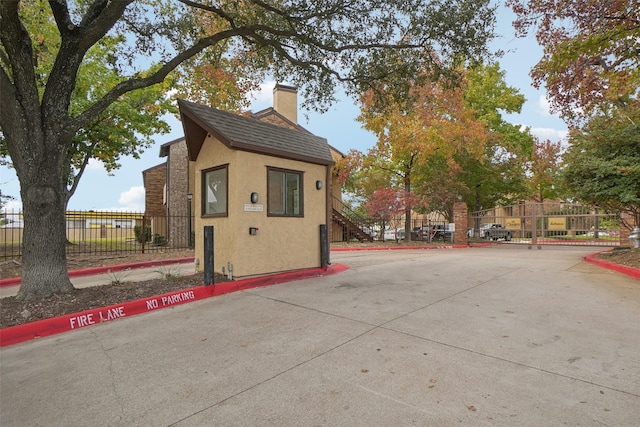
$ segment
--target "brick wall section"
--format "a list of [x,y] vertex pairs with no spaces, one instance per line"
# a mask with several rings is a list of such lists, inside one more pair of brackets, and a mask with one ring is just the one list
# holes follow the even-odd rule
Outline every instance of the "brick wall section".
[[[620,223],[620,247],[628,247],[626,248],[633,247],[629,237],[634,226],[640,226],[640,224],[636,223],[632,215],[625,213],[620,214],[622,217]],[[631,225],[631,228],[627,228],[623,223],[623,219],[626,223]]]
[[267,114],[259,117],[258,119],[263,122],[295,130],[298,130],[298,127],[290,121],[286,120],[274,113],[270,114]]
[[166,178],[166,164],[163,163],[143,171],[143,180],[145,191],[145,214],[148,216],[161,217],[165,217],[165,208],[163,202],[164,190],[164,186]]
[[467,233],[468,225],[468,209],[466,203],[460,202],[455,202],[453,208],[453,220],[455,224],[454,243],[458,245],[463,245],[468,244],[468,237]]

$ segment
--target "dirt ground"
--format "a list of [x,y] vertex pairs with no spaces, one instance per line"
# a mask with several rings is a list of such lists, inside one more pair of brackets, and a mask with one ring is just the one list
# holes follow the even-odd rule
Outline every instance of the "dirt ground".
[[[194,257],[194,250],[164,250],[144,253],[105,254],[95,255],[68,255],[67,260],[68,270],[79,270],[87,268],[109,266],[155,260],[177,258]],[[0,264],[0,279],[4,279],[16,277],[20,277],[21,269],[20,263],[15,261],[8,261]]]
[[[204,281],[203,273],[190,276],[164,278],[159,274],[157,279],[140,282],[126,282],[75,290],[69,294],[55,294],[48,298],[25,302],[17,301],[15,297],[7,297],[0,299],[0,328],[31,322],[44,319],[125,302],[202,285]],[[123,255],[71,256],[68,260],[69,270],[77,270],[93,267],[108,266],[163,259],[190,257],[194,256],[193,250],[155,252],[143,254],[136,253]],[[20,276],[20,263],[10,262],[3,264],[0,276],[3,279]],[[218,283],[228,280],[223,276],[216,276],[214,281]]]
[[[63,315],[125,302],[202,285],[203,281],[203,273],[191,276],[162,278],[159,274],[157,279],[132,283],[116,283],[109,285],[75,290],[69,294],[55,294],[50,297],[29,302],[21,302],[12,297],[0,298],[0,328],[12,326]],[[106,266],[161,259],[189,257],[195,256],[193,251],[158,252],[143,254],[131,254],[115,256],[104,255],[100,256],[80,256],[70,257],[68,261],[70,271],[99,266]],[[607,261],[640,269],[640,250],[618,249],[602,253],[598,257]],[[0,278],[20,277],[20,267],[17,262],[3,263]],[[364,243],[332,244],[333,247],[358,247],[407,245],[403,242],[376,243]],[[228,280],[223,276],[216,276],[214,281],[219,283]],[[408,244],[423,246],[425,242],[411,242]]]
[[601,253],[596,257],[603,260],[617,264],[623,265],[635,268],[640,270],[640,249],[633,249],[623,248]]

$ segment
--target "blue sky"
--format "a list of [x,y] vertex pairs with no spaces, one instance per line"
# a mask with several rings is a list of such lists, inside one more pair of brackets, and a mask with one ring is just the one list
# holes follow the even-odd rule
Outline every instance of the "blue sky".
[[[69,209],[119,210],[144,211],[144,191],[141,171],[164,162],[159,156],[160,145],[183,136],[182,124],[171,116],[169,120],[172,130],[169,134],[155,136],[155,143],[136,159],[128,157],[121,160],[122,167],[109,176],[99,162],[90,162],[75,193],[69,203]],[[505,56],[498,61],[505,72],[506,83],[516,88],[527,98],[521,113],[504,116],[508,121],[530,127],[533,134],[542,139],[558,140],[566,136],[567,127],[558,117],[549,113],[545,92],[532,87],[529,71],[542,56],[542,50],[537,44],[534,38],[516,39],[511,24],[515,16],[503,7],[499,10],[497,32],[502,36],[493,43],[493,49],[506,51]],[[360,112],[353,100],[341,95],[340,101],[324,114],[312,112],[299,112],[298,119],[300,124],[316,135],[326,138],[331,145],[344,153],[356,149],[364,152],[375,144],[375,136],[364,130],[355,119]],[[21,205],[19,198],[19,182],[13,170],[0,166],[0,184],[3,194],[14,196],[18,200],[8,203],[7,209],[19,209]],[[252,110],[257,111],[272,106],[272,91],[275,81],[264,83],[260,92],[253,94]]]

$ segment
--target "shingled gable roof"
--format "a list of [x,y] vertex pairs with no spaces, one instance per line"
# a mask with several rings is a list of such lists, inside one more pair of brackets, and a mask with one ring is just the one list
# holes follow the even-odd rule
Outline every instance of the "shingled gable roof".
[[170,146],[174,144],[179,142],[184,141],[184,137],[179,137],[181,138],[178,138],[163,144],[160,147],[160,152],[159,157],[166,157],[170,154],[169,153]]
[[334,163],[326,139],[304,132],[294,130],[262,122],[257,119],[227,112],[183,100],[178,100],[179,107],[186,138],[190,160],[195,160],[208,134],[217,138],[229,148],[324,165],[330,165]]

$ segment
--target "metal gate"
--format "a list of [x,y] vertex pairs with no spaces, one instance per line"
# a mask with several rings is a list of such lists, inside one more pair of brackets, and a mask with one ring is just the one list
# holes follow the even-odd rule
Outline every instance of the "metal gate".
[[540,203],[524,202],[516,205],[494,208],[481,211],[473,212],[469,232],[471,238],[477,240],[490,240],[498,242],[521,243],[535,245],[571,245],[606,246],[611,247],[620,245],[620,219],[618,214],[601,211],[598,207],[567,203],[548,202]]

